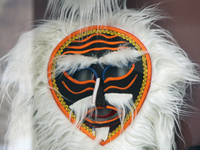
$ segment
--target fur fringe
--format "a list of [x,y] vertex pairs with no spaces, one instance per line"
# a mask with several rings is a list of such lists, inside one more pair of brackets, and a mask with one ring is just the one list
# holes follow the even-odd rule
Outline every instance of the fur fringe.
[[1,95],[1,100],[8,100],[12,104],[11,107],[12,112],[10,117],[8,130],[5,140],[8,141],[8,149],[13,150],[17,148],[26,149],[31,149],[32,145],[33,130],[32,126],[33,124],[33,120],[32,116],[33,112],[33,105],[34,89],[32,85],[34,76],[31,73],[35,72],[34,64],[34,57],[30,57],[33,53],[33,32],[29,32],[22,35],[17,45],[5,56],[0,60],[2,66],[7,65],[2,77],[1,86],[0,97]]
[[[82,21],[83,16],[80,16],[81,20],[73,18],[71,22],[62,21],[68,14],[61,14],[60,20],[54,20],[48,21],[31,31],[24,34],[20,39],[17,45],[5,56],[0,61],[1,65],[6,65],[1,82],[1,99],[6,99],[12,103],[12,109],[8,131],[6,136],[7,146],[8,150],[25,150],[29,149],[38,150],[53,150],[57,149],[80,150],[113,150],[117,149],[124,150],[169,150],[176,149],[174,134],[176,124],[180,129],[179,121],[179,117],[182,113],[182,106],[186,104],[184,97],[187,86],[195,83],[199,83],[200,79],[198,73],[195,69],[196,64],[192,63],[183,50],[176,44],[171,36],[168,32],[153,23],[161,18],[155,10],[155,8],[148,7],[138,11],[125,9],[114,11],[108,11],[106,18],[101,16],[96,20],[92,20],[93,18],[86,17],[88,21]],[[49,89],[47,75],[48,62],[52,51],[62,39],[74,31],[80,28],[95,24],[108,25],[122,29],[136,36],[146,47],[151,58],[152,64],[152,78],[150,90],[140,111],[129,127],[117,138],[104,146],[99,145],[97,141],[91,139],[79,130],[65,117],[56,104]],[[54,3],[64,6],[58,11],[66,12],[72,7],[74,8],[71,12],[72,16],[79,16],[74,14],[78,10],[74,7],[75,1],[61,1],[57,2],[50,0],[49,8],[51,6],[55,12],[59,10],[53,7]],[[102,1],[94,0],[95,4]],[[94,11],[90,8],[89,12]],[[76,7],[82,7],[81,5]]]
[[120,9],[119,2],[121,2],[121,5],[125,7],[126,0],[80,0],[49,0],[49,2],[47,8],[46,15],[49,11],[52,19],[58,19],[68,23],[68,25],[72,25],[73,27],[73,22],[78,20],[82,20],[80,22],[80,26],[82,26],[82,24],[90,23],[92,20],[96,20],[101,21],[99,20],[103,18],[106,19],[107,17],[107,15],[111,14],[111,13],[119,10]]

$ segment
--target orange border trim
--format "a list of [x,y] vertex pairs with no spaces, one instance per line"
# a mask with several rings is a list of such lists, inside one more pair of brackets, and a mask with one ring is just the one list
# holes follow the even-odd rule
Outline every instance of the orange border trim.
[[[56,61],[58,61],[54,58],[62,54],[63,49],[76,39],[80,38],[87,35],[94,34],[98,32],[99,34],[104,33],[115,35],[119,36],[133,44],[138,51],[148,51],[145,47],[142,42],[133,35],[132,34],[121,29],[109,26],[103,26],[98,25],[100,26],[90,26],[76,31],[71,34],[65,38],[56,46],[51,55],[49,60],[48,67],[48,72],[47,76],[48,78],[49,86],[52,87],[50,90],[58,106],[61,110],[72,123],[75,123],[75,118],[71,117],[70,116],[70,110],[67,105],[62,106],[61,102],[60,97],[58,97],[54,88],[53,84],[56,85],[53,78],[51,80],[52,73],[54,72],[55,68]],[[146,79],[143,83],[142,87],[140,90],[141,94],[138,97],[135,103],[136,107],[136,109],[132,108],[135,110],[133,116],[129,113],[129,118],[124,125],[122,130],[119,129],[116,133],[111,133],[114,135],[108,136],[108,140],[99,142],[102,146],[108,143],[116,138],[128,127],[139,111],[142,106],[144,102],[150,87],[151,81],[151,71],[152,73],[151,60],[149,54],[144,54],[142,58],[143,59],[144,75]],[[95,135],[92,134],[92,131],[88,130],[86,125],[82,124],[80,127],[80,130],[91,138],[95,140]],[[79,50],[78,54],[81,54]],[[148,70],[147,73],[144,71]]]

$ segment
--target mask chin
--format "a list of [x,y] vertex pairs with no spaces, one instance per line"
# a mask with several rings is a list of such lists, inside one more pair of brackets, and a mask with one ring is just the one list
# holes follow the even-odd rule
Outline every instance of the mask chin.
[[110,94],[105,94],[106,102],[110,105],[108,105],[104,108],[105,107],[100,107],[92,106],[91,104],[91,100],[92,96],[89,96],[80,100],[76,102],[72,105],[69,106],[72,111],[76,116],[76,124],[80,125],[84,123],[92,128],[93,128],[94,131],[99,131],[101,127],[102,128],[101,130],[105,129],[107,126],[111,132],[115,126],[117,126],[121,125],[121,127],[123,127],[123,123],[126,116],[130,111],[132,114],[134,108],[133,103],[132,94],[130,94],[108,93]]

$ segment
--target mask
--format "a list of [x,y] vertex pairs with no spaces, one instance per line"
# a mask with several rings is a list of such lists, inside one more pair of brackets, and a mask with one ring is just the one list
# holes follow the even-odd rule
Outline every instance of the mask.
[[[104,145],[117,137],[129,126],[140,109],[147,95],[150,86],[151,78],[151,64],[150,57],[145,47],[134,35],[117,28],[106,26],[90,26],[74,32],[62,40],[54,50],[49,61],[48,71],[49,85],[51,88],[51,92],[58,106],[68,119],[79,129],[93,139],[100,138],[101,140],[100,144]],[[100,134],[104,131],[104,135]]]

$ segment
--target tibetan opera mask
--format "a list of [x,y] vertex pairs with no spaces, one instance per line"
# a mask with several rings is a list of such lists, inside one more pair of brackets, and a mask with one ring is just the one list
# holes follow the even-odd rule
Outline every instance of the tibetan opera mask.
[[[149,55],[144,45],[133,35],[127,32],[117,28],[106,26],[91,26],[78,30],[68,36],[59,43],[52,53],[49,62],[48,70],[49,86],[50,84],[52,94],[58,106],[68,119],[79,129],[93,139],[100,138],[100,144],[104,145],[111,141],[121,134],[131,123],[136,115],[139,111],[147,95],[150,86],[151,76],[151,63]],[[104,135],[99,136],[104,132]]]

